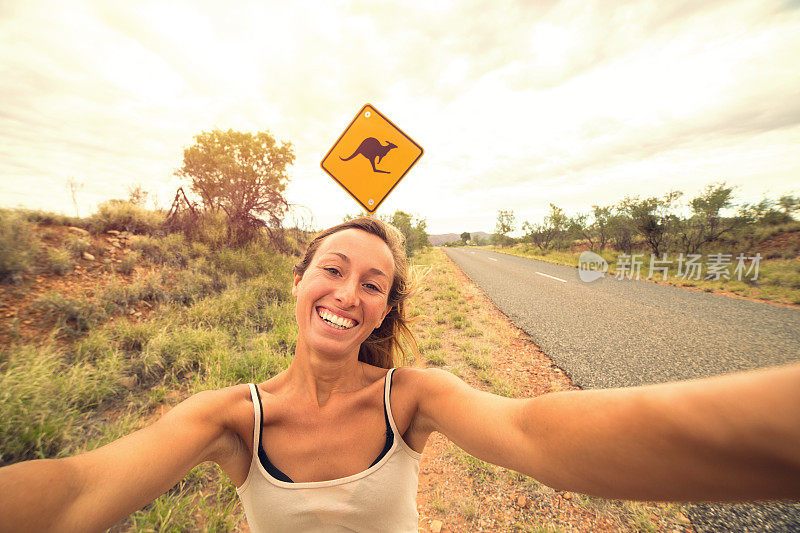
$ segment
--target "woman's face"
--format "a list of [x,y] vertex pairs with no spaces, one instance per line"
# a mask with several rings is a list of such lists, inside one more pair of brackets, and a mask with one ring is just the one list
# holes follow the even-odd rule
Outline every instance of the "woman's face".
[[380,324],[390,309],[387,304],[394,274],[394,263],[390,249],[379,237],[357,229],[348,229],[330,235],[323,240],[303,276],[295,275],[292,293],[296,300],[296,314],[301,342],[314,351],[339,355],[357,353],[361,344]]

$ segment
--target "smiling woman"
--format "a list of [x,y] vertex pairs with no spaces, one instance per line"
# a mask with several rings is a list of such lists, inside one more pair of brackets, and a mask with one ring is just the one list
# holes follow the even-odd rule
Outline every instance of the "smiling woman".
[[430,434],[436,430],[477,458],[524,473],[551,486],[611,498],[658,500],[734,500],[800,497],[800,365],[697,381],[626,389],[560,392],[529,399],[504,398],[473,389],[451,374],[438,369],[394,368],[406,349],[416,350],[404,308],[412,288],[400,233],[388,224],[366,217],[345,222],[318,235],[294,270],[293,291],[299,332],[294,356],[289,368],[264,382],[199,393],[181,403],[152,425],[91,452],[69,458],[31,461],[0,468],[0,531],[24,529],[71,531],[103,530],[165,492],[201,462],[216,461],[234,483],[253,531],[417,531],[416,491],[420,457]]

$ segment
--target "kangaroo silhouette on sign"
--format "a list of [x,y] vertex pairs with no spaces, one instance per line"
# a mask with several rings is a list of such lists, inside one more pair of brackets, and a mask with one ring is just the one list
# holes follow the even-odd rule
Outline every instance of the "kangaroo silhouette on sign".
[[355,157],[360,154],[369,160],[374,172],[379,173],[390,173],[390,172],[376,169],[376,158],[378,165],[383,157],[392,149],[397,147],[396,145],[388,141],[386,146],[383,146],[380,141],[373,137],[369,137],[364,139],[354,153],[347,158],[339,158],[344,161],[347,161]]

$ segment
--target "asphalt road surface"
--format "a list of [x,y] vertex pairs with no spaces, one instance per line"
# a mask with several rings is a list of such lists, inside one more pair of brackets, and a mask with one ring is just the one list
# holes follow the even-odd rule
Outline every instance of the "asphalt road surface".
[[[444,248],[447,254],[495,303],[520,328],[576,383],[585,389],[630,386],[695,378],[782,364],[800,360],[800,310],[641,281],[605,277],[589,283],[581,281],[575,268],[483,250],[464,248]],[[698,531],[800,531],[800,504],[759,504],[755,505],[695,505],[688,510]]]

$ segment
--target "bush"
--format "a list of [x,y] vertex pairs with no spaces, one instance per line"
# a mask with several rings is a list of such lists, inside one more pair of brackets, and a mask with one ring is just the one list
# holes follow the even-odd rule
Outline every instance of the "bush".
[[57,292],[51,292],[39,297],[34,304],[39,307],[55,318],[57,327],[66,333],[76,335],[87,331],[95,326],[106,317],[106,312],[99,306],[91,301],[66,297]]
[[46,253],[47,271],[57,275],[62,275],[73,270],[74,266],[70,252],[64,249],[48,249]]
[[39,252],[40,245],[31,225],[21,215],[5,210],[0,210],[0,282],[10,282],[15,283],[21,281],[23,275],[31,269],[36,256]]
[[66,241],[66,247],[72,254],[76,258],[80,258],[84,252],[88,252],[91,246],[91,242],[88,238],[73,234],[68,234]]
[[110,230],[125,231],[137,234],[153,234],[160,230],[164,221],[164,214],[157,212],[151,211],[127,201],[117,200],[110,200],[100,204],[96,213],[91,216],[90,223],[95,232],[100,233]]
[[114,284],[109,285],[102,289],[98,295],[98,300],[111,307],[116,306],[126,309],[130,306],[141,301],[158,302],[166,302],[170,298],[167,292],[162,286],[165,282],[163,273],[138,275],[132,284],[125,286]]
[[131,249],[142,253],[144,257],[155,263],[163,264],[171,266],[184,267],[188,264],[189,260],[198,249],[189,245],[182,234],[171,234],[161,238],[142,236],[134,237],[130,242]]
[[214,258],[215,266],[220,270],[227,273],[235,274],[241,279],[248,279],[280,269],[287,273],[291,271],[291,267],[287,267],[285,259],[281,256],[261,246],[255,244],[251,244],[245,247],[237,249],[224,249],[219,251]]
[[87,230],[88,223],[83,219],[57,213],[34,210],[25,209],[17,211],[23,218],[28,221],[36,224],[80,227]]
[[137,251],[131,251],[124,256],[120,262],[116,267],[117,272],[127,275],[132,273],[141,258],[141,253]]

